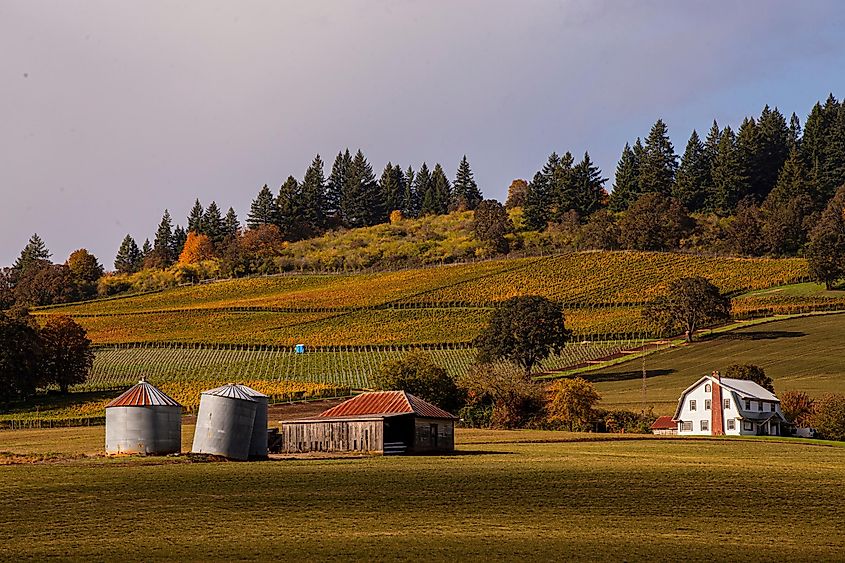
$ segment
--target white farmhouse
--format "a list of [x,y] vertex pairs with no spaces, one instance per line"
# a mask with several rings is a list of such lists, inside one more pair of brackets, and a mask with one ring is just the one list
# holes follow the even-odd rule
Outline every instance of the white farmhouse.
[[775,395],[759,385],[751,381],[726,378],[721,378],[718,371],[709,376],[704,376],[689,387],[681,394],[673,420],[677,422],[678,435],[778,435],[787,434],[784,427],[789,424],[782,414],[779,400]]

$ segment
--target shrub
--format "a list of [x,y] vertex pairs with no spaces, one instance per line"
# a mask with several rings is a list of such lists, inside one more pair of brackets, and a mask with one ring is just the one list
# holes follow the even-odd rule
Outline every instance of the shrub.
[[467,409],[478,409],[462,411],[471,415],[480,415],[488,408],[490,413],[489,423],[491,427],[502,428],[521,428],[542,421],[544,398],[542,388],[531,381],[517,365],[508,363],[480,363],[471,366],[467,373],[459,379],[459,385],[467,394]]
[[594,406],[601,399],[593,384],[582,378],[566,378],[556,381],[551,387],[552,397],[547,406],[548,415],[551,422],[565,425],[570,431],[588,429],[595,418],[594,413]]
[[839,394],[828,394],[815,401],[815,413],[812,418],[814,426],[820,437],[831,440],[845,441],[845,395]]

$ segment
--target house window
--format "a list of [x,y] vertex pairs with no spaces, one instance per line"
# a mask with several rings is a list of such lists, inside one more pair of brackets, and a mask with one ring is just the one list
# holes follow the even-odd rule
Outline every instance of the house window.
[[710,393],[712,388],[710,384],[706,384],[704,390],[704,391]]
[[727,423],[727,430],[734,430],[735,428],[735,421],[732,419],[726,421]]
[[696,405],[696,400],[690,400],[689,407],[691,411],[695,411],[697,410]]
[[748,421],[744,421],[743,424],[743,430],[750,431],[754,430],[753,423],[754,422]]
[[750,411],[751,409],[751,404],[750,400],[745,399],[745,409],[746,411]]
[[724,402],[724,407],[727,411],[728,410],[731,408],[731,403],[730,399],[725,399]]
[[771,407],[770,403],[766,402],[765,404],[764,402],[765,408],[763,410],[769,411],[771,410],[770,406]]
[[707,410],[711,410],[711,400],[709,399],[705,399],[704,405],[704,409]]
[[700,430],[703,431],[709,431],[709,421],[707,420],[701,420],[700,423]]
[[684,432],[691,432],[693,429],[693,423],[691,422],[682,422],[681,425],[681,431]]

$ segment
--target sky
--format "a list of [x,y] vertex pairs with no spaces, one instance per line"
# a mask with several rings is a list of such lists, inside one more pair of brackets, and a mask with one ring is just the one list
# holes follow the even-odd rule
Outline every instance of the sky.
[[242,221],[262,184],[277,189],[290,174],[300,178],[317,152],[326,160],[326,174],[338,150],[362,148],[378,176],[388,160],[406,167],[441,162],[450,178],[465,153],[485,196],[504,201],[511,180],[531,177],[552,151],[590,154],[612,186],[613,172],[624,144],[646,134],[657,117],[666,120],[677,153],[681,153],[693,128],[705,133],[714,119],[732,127],[767,104],[804,119],[816,100],[845,96],[845,4],[839,0],[705,2],[489,0],[364,1],[186,1],[0,0],[0,265],[10,265],[35,231],[44,239],[56,262],[63,262],[74,249],[86,247],[109,269],[124,235],[151,239],[165,207],[182,225],[195,199],[234,207]]

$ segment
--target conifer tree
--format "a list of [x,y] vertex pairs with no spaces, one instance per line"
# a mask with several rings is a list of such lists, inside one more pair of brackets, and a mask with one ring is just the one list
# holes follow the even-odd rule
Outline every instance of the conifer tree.
[[721,215],[726,216],[732,213],[743,196],[748,193],[748,178],[744,174],[736,145],[736,137],[730,127],[725,127],[721,134],[716,156],[712,164],[711,170],[713,203],[712,210]]
[[441,165],[437,162],[432,172],[432,188],[434,205],[434,209],[433,213],[438,214],[444,214],[448,213],[452,199],[451,185]]
[[386,213],[382,208],[382,204],[378,196],[378,186],[371,166],[359,148],[347,171],[345,190],[341,195],[340,211],[343,224],[351,228],[372,225],[386,220]]
[[763,233],[770,251],[776,254],[791,254],[797,252],[806,241],[809,223],[814,211],[813,189],[808,179],[803,160],[796,149],[790,153],[779,175],[777,184],[767,197],[762,207],[764,222]]
[[234,209],[230,206],[224,219],[224,232],[226,237],[233,237],[237,235],[240,229],[240,224],[236,213]]
[[328,205],[326,199],[326,180],[324,174],[324,164],[318,153],[306,171],[300,189],[300,208],[302,215],[302,222],[303,236],[308,237],[313,236],[323,231],[327,226]]
[[[172,253],[173,238],[172,225],[172,220],[168,210],[166,208],[155,235],[153,249],[159,256],[160,260],[167,265],[171,264],[175,259]],[[150,253],[144,251],[145,259]]]
[[553,152],[543,169],[543,173],[547,178],[550,220],[557,222],[562,221],[566,213],[571,210],[577,210],[578,204],[578,197],[572,179],[574,157],[568,150],[563,156],[559,157]]
[[473,174],[467,159],[466,155],[464,155],[458,166],[455,180],[452,187],[456,208],[461,209],[474,210],[483,199],[482,195],[473,177]]
[[142,257],[145,259],[150,256],[153,251],[153,248],[148,238],[143,242],[142,249],[141,248]]
[[802,130],[799,117],[793,112],[790,119],[789,128],[789,146],[790,150],[795,149],[800,149],[800,146],[802,134]]
[[616,169],[615,178],[612,192],[610,196],[610,208],[612,211],[619,212],[626,210],[639,197],[640,193],[638,182],[638,178],[639,174],[638,169],[639,164],[635,153],[628,143],[626,143]]
[[339,152],[335,159],[327,182],[326,197],[326,212],[328,217],[333,217],[337,221],[341,219],[341,202],[343,198],[343,194],[347,192],[347,183],[349,175],[349,170],[352,165],[352,158],[348,148],[343,152]]
[[265,184],[261,189],[251,205],[247,220],[247,224],[250,229],[255,229],[260,226],[274,224],[277,222],[276,213],[275,199],[271,190]]
[[123,240],[115,259],[114,264],[115,270],[119,273],[132,273],[136,272],[141,268],[143,257],[135,241],[128,233]]
[[608,196],[603,186],[607,179],[602,177],[601,171],[591,160],[589,155],[586,151],[583,160],[573,167],[570,177],[570,183],[574,196],[574,209],[583,217],[587,217],[604,206]]
[[433,209],[435,205],[432,190],[432,181],[431,174],[425,162],[423,162],[418,172],[416,172],[414,180],[414,191],[419,202],[419,210],[417,214],[419,216],[434,213]]
[[392,164],[392,162],[388,162],[383,171],[379,181],[380,198],[383,202],[384,209],[389,213],[395,210],[402,210],[403,197],[404,195],[403,176],[400,169]]
[[818,183],[819,196],[823,199],[822,205],[832,197],[837,189],[845,184],[845,102],[839,104],[831,123],[825,149],[825,160],[821,168]]
[[679,200],[689,212],[694,212],[704,209],[707,199],[707,187],[710,182],[709,174],[710,166],[705,153],[705,147],[694,129],[687,144],[679,166],[673,191],[673,196]]
[[221,215],[221,212],[215,201],[212,201],[204,213],[202,221],[202,233],[208,236],[213,245],[219,245],[224,239],[226,235],[224,221]]
[[677,168],[677,157],[668,135],[668,130],[662,119],[658,119],[652,128],[646,140],[642,159],[640,163],[638,183],[642,192],[654,192],[666,195],[671,194]]
[[402,208],[401,207],[404,217],[418,217],[420,209],[420,200],[419,195],[415,188],[416,173],[410,165],[404,175],[404,188]]
[[528,229],[539,231],[544,230],[548,225],[550,213],[548,178],[542,171],[537,171],[528,186],[523,211],[525,224]]
[[[761,164],[760,160],[761,150],[761,140],[758,126],[756,121],[753,118],[745,117],[738,131],[736,138],[736,144],[737,156],[742,173],[749,180],[747,185],[750,193],[753,197],[754,201],[759,203],[765,196],[761,197],[757,197],[753,190],[754,186],[752,184],[753,180],[758,174]],[[747,194],[737,194],[737,201],[744,198]]]
[[22,274],[31,266],[43,261],[49,260],[52,255],[44,242],[36,232],[30,238],[27,244],[22,251],[20,255],[13,265],[13,268],[17,271],[18,275]]
[[177,225],[174,230],[172,238],[171,255],[177,257],[181,254],[182,251],[187,238],[187,232],[181,225]]
[[777,108],[771,109],[765,106],[757,123],[758,138],[754,166],[751,171],[750,180],[751,192],[758,201],[762,201],[774,187],[777,181],[779,172],[787,158],[789,153],[790,133],[789,128],[784,117]]
[[293,176],[289,176],[280,189],[275,202],[276,208],[277,225],[285,239],[293,241],[302,239],[305,235],[305,227],[302,215],[301,198],[301,188],[298,182]]
[[718,152],[718,147],[721,139],[722,131],[716,120],[714,120],[704,142],[704,151],[706,160],[711,168]]
[[187,220],[187,230],[198,233],[203,233],[203,225],[204,209],[198,198],[197,198]]

